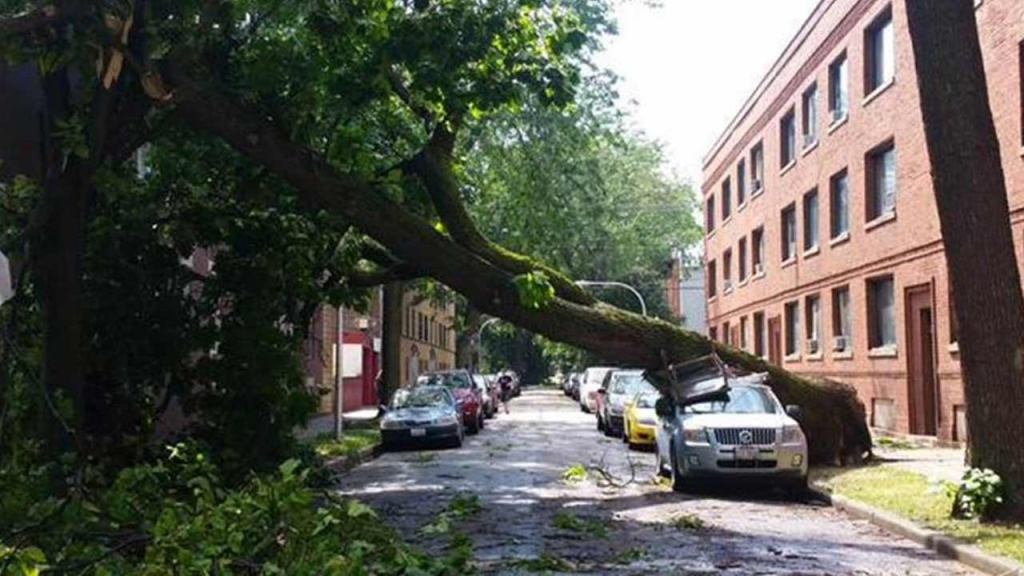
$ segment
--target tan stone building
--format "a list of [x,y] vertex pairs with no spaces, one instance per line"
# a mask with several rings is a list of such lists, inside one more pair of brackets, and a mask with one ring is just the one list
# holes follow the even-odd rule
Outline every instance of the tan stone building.
[[455,329],[456,313],[454,296],[444,291],[440,297],[428,297],[413,289],[408,289],[403,296],[402,311],[403,315],[401,345],[401,376],[400,381],[403,386],[411,385],[419,375],[433,371],[451,369],[455,367],[455,348],[456,336]]

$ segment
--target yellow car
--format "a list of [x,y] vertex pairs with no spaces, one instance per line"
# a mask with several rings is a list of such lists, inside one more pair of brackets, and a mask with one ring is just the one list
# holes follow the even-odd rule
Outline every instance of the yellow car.
[[657,393],[643,392],[636,395],[627,405],[625,411],[623,440],[632,448],[643,446],[652,446],[655,442],[655,432],[658,421],[654,407],[659,396]]

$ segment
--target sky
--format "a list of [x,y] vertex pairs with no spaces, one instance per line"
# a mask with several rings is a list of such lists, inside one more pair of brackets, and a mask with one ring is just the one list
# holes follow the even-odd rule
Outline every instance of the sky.
[[637,127],[664,144],[673,170],[696,187],[701,183],[701,160],[811,12],[819,0],[661,0],[661,7],[652,7],[642,0],[623,1],[616,9],[620,33],[606,42],[607,49],[597,58],[599,63],[621,76],[620,94]]

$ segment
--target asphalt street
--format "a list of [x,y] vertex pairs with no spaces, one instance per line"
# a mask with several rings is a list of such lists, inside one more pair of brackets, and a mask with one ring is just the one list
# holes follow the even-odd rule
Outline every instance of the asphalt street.
[[[621,441],[607,438],[596,430],[594,419],[557,390],[528,390],[511,404],[511,414],[500,414],[481,434],[469,437],[462,449],[405,451],[387,454],[350,472],[341,480],[340,491],[368,503],[417,544],[431,550],[443,550],[450,538],[425,530],[455,501],[479,500],[481,511],[453,518],[453,524],[472,538],[475,563],[483,574],[512,574],[548,570],[553,573],[628,574],[700,574],[957,575],[977,572],[818,503],[789,501],[769,490],[761,492],[735,488],[697,494],[677,494],[655,481],[654,454],[627,450]],[[563,480],[564,471],[578,463],[590,468],[586,481],[571,484]]]

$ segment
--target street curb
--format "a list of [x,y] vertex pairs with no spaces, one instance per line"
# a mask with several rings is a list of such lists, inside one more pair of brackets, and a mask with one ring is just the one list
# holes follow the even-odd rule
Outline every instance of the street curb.
[[937,531],[921,527],[903,518],[891,513],[843,496],[831,494],[822,485],[816,484],[809,488],[813,498],[827,503],[833,507],[855,518],[865,520],[887,531],[909,539],[939,554],[991,575],[1000,576],[1024,576],[1024,566],[1016,562],[991,555],[974,546],[969,545]]
[[334,474],[339,474],[347,472],[360,465],[373,460],[380,456],[383,452],[382,446],[378,444],[360,450],[353,454],[340,456],[324,462],[324,466]]

